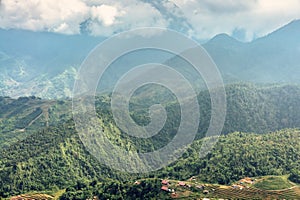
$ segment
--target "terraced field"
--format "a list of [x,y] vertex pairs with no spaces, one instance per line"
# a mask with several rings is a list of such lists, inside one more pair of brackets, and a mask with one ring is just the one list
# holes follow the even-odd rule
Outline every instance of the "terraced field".
[[23,194],[21,195],[20,195],[12,197],[11,198],[10,200],[53,200],[54,198],[55,197],[45,194]]
[[[184,185],[179,185],[180,181],[170,180],[168,184],[168,188],[174,189],[175,192],[171,193],[170,191],[170,197],[174,199],[200,199],[204,198],[217,199],[273,199],[300,199],[300,187],[291,183],[292,187],[280,190],[265,190],[257,188],[253,186],[235,186],[237,185],[230,186],[207,184],[200,184],[194,181],[184,181]],[[262,179],[266,179],[264,176]]]
[[239,199],[300,199],[299,187],[295,186],[294,187],[287,189],[283,190],[271,191],[258,189],[253,187],[240,189],[235,189],[231,187],[212,187],[209,189],[215,189],[211,196],[218,198]]

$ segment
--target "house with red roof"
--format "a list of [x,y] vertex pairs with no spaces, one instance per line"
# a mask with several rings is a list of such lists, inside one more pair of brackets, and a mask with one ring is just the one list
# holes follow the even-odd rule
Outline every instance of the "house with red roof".
[[169,190],[167,186],[163,186],[162,185],[161,190],[169,192]]
[[184,181],[183,183],[182,181],[178,183],[180,187],[181,186],[185,186],[186,185]]

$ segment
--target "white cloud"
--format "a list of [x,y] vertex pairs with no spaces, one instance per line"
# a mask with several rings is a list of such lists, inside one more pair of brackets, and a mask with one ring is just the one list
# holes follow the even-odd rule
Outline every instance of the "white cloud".
[[79,33],[79,24],[86,16],[88,8],[82,1],[78,0],[62,0],[58,1],[44,0],[29,0],[25,1],[21,0],[17,0],[13,1],[9,0],[3,0],[1,4],[0,11],[0,27],[5,28],[14,28],[27,29],[35,31],[54,31],[73,34],[74,33]]
[[[128,30],[136,28],[145,27],[153,27],[151,26],[160,27],[168,27],[168,22],[163,17],[159,11],[149,4],[136,0],[126,0],[118,2],[116,0],[113,4],[110,0],[110,6],[106,6],[106,10],[98,10],[99,18],[94,17],[92,21],[89,26],[90,31],[94,35],[101,35],[108,36],[114,33],[121,31]],[[94,1],[94,3],[102,6],[101,3],[109,3],[108,1]],[[96,7],[93,5],[92,8]],[[98,8],[100,7],[96,6]]]
[[[114,33],[134,28],[154,26],[155,27],[167,27],[183,17],[187,18],[188,21],[195,29],[186,30],[186,34],[190,34],[199,39],[208,39],[219,33],[236,33],[243,35],[244,39],[249,40],[256,36],[261,36],[270,32],[294,19],[300,18],[300,0],[294,0],[277,1],[271,0],[251,0],[247,1],[225,0],[152,0],[158,4],[164,6],[169,14],[161,13],[150,1],[132,0],[124,0],[120,1],[114,0],[2,0],[0,7],[0,28],[9,28],[26,29],[36,31],[48,31],[69,34],[76,34],[80,33],[80,24],[88,20],[85,28],[93,35],[97,35],[108,36]],[[177,28],[183,27],[179,21]],[[175,19],[169,16],[179,16]]]
[[231,0],[213,0],[215,1],[205,0],[200,1],[194,0],[169,0],[173,2],[182,10],[189,21],[194,27],[196,31],[195,37],[202,39],[210,38],[219,33],[226,33],[231,34],[237,29],[245,31],[245,40],[250,40],[257,36],[262,36],[278,28],[295,19],[300,19],[300,0],[287,0],[283,1],[263,0],[237,1]]
[[70,34],[76,34],[80,33],[80,24],[87,20],[92,20],[88,27],[93,35],[102,35],[107,36],[115,32],[146,26],[150,26],[167,27],[167,22],[157,10],[149,4],[141,2],[137,0],[113,1],[101,0],[94,0],[90,1],[86,0],[61,0],[57,1],[53,0],[14,0],[3,0],[0,6],[0,28],[7,28],[26,29],[36,31],[49,31]]
[[102,21],[104,26],[110,26],[115,23],[115,19],[119,14],[119,16],[125,13],[122,12],[118,14],[118,9],[117,11],[116,7],[111,6],[107,5],[102,5],[100,6],[92,6],[91,9],[91,13],[92,19],[95,19],[101,22]]

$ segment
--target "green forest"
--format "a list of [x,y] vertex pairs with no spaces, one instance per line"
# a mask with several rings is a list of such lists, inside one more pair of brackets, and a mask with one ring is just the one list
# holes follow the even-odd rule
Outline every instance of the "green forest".
[[[226,86],[227,102],[227,112],[225,124],[222,134],[211,152],[201,159],[199,155],[201,144],[210,138],[204,137],[210,120],[210,97],[208,91],[201,91],[198,96],[200,111],[200,119],[199,130],[195,140],[186,150],[180,159],[168,166],[157,171],[144,174],[131,174],[114,170],[101,163],[89,153],[81,141],[75,127],[72,117],[71,104],[70,100],[45,100],[34,97],[23,97],[16,99],[5,97],[0,97],[0,197],[5,198],[26,193],[35,192],[50,194],[61,191],[60,199],[89,199],[96,196],[100,199],[169,199],[170,195],[161,191],[161,179],[180,180],[187,180],[194,176],[199,183],[207,184],[230,185],[246,177],[281,176],[287,176],[289,181],[300,183],[300,93],[300,87],[296,85],[266,85],[234,84]],[[112,142],[129,151],[150,152],[160,148],[172,140],[177,131],[180,120],[180,106],[172,94],[157,89],[155,100],[151,99],[151,95],[144,92],[136,93],[130,104],[130,113],[133,119],[139,124],[148,124],[150,119],[148,113],[149,106],[157,102],[162,102],[166,109],[168,118],[164,127],[156,136],[148,139],[137,139],[124,133],[115,125],[110,108],[110,95],[99,95],[96,99],[96,110],[105,134]],[[139,183],[135,184],[138,179]]]

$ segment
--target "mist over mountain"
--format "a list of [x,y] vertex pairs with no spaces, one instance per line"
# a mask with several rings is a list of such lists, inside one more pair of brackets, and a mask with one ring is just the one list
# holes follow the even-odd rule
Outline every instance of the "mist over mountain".
[[228,77],[237,81],[245,81],[257,83],[299,83],[300,79],[298,75],[300,71],[299,57],[300,55],[300,41],[299,37],[300,33],[300,20],[295,20],[281,28],[263,37],[248,43],[243,43],[236,40],[225,34],[221,34],[216,36],[204,45],[204,47],[209,53],[218,66],[224,77]]
[[158,10],[165,19],[168,19],[169,23],[168,28],[175,30],[182,33],[187,34],[189,33],[189,31],[193,30],[193,27],[189,22],[180,9],[177,5],[169,1],[165,0],[142,0],[143,2],[151,4],[152,6]]
[[[93,48],[105,39],[104,37],[96,37],[85,35],[63,35],[54,33],[40,32],[35,32],[20,30],[6,30],[0,29],[0,40],[5,42],[0,42],[0,94],[3,96],[10,96],[14,97],[34,95],[45,98],[62,98],[71,95],[75,78],[80,65],[84,59]],[[300,71],[299,61],[300,53],[300,20],[295,20],[281,28],[263,37],[248,43],[241,42],[225,34],[219,34],[203,45],[217,65],[223,77],[225,83],[242,82],[263,83],[300,83],[300,78],[298,75]],[[142,52],[128,59],[124,58],[118,59],[118,67],[114,68],[107,74],[106,89],[111,87],[110,84],[115,82],[116,78],[122,74],[127,64],[141,64],[146,62],[147,58],[154,57],[152,53],[146,52],[144,56]],[[170,27],[186,34],[191,27],[184,18],[177,17]],[[169,55],[162,55],[159,61],[164,63],[164,59],[169,64],[185,70],[187,64],[177,61],[176,56],[171,60]],[[150,1],[154,6],[161,6],[155,1]],[[169,12],[165,14],[172,20],[172,13]]]
[[0,44],[0,83],[1,89],[0,94],[14,97],[34,95],[47,98],[56,98],[70,96],[76,74],[78,67],[85,57],[99,42],[103,41],[104,38],[79,35],[75,35],[71,36],[59,34],[43,32],[34,32],[22,30],[6,30],[0,29],[0,37],[2,42]]

